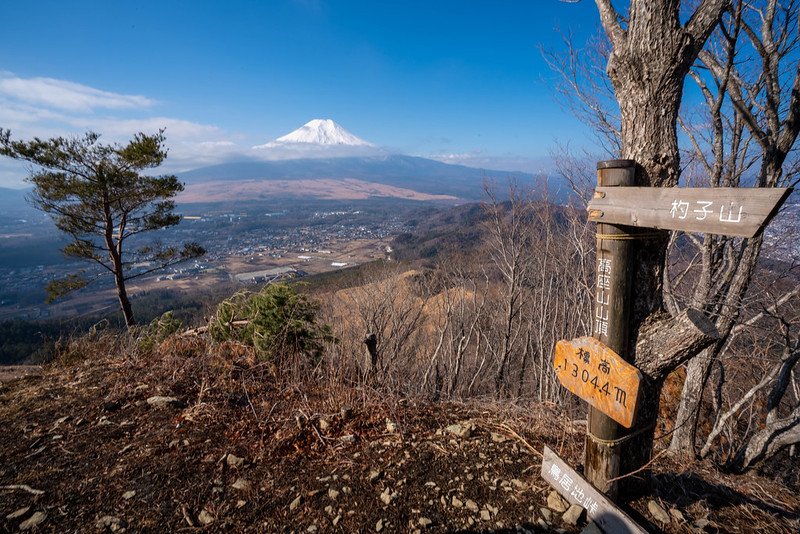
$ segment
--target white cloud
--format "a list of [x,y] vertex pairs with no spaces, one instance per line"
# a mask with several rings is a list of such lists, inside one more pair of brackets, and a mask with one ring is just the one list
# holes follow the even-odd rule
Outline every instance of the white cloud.
[[[212,164],[240,157],[251,157],[250,149],[236,144],[240,136],[216,126],[162,115],[151,115],[149,107],[158,102],[144,96],[116,94],[68,81],[42,77],[25,79],[8,72],[0,71],[0,127],[10,129],[15,139],[48,138],[60,136],[83,135],[87,130],[102,134],[101,142],[126,144],[138,131],[151,135],[164,127],[169,156],[158,172],[175,172]],[[0,187],[20,187],[28,172],[14,162],[0,161]]]
[[104,91],[80,84],[63,80],[39,77],[35,78],[21,78],[5,72],[0,72],[0,95],[24,103],[71,111],[91,112],[97,109],[128,109],[147,108],[156,102],[141,95],[126,95]]

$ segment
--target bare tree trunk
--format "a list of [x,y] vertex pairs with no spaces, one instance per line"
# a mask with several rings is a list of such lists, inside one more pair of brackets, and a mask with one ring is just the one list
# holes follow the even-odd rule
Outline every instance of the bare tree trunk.
[[137,324],[133,314],[131,305],[127,295],[125,284],[125,279],[115,271],[115,280],[118,298],[125,321],[126,325],[129,329]]
[[715,345],[706,349],[699,355],[689,361],[686,367],[686,376],[683,386],[679,404],[679,408],[675,420],[675,427],[671,437],[669,450],[674,453],[693,454],[696,449],[696,430],[704,389],[709,377],[716,351]]
[[733,470],[741,472],[748,469],[773,456],[779,451],[785,447],[800,443],[800,404],[787,417],[771,422],[749,439],[746,446],[742,448],[728,467]]

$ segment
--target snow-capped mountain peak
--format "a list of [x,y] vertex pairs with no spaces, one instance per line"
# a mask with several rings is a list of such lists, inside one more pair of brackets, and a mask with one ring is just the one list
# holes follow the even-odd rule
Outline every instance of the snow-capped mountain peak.
[[269,143],[255,147],[253,148],[270,148],[283,146],[291,144],[304,144],[350,146],[373,147],[374,145],[352,134],[330,119],[316,119],[307,123],[300,128]]

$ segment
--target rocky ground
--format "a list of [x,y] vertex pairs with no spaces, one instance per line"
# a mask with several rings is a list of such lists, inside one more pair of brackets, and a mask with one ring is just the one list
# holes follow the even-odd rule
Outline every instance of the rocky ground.
[[[0,530],[10,532],[125,532],[501,532],[592,531],[580,509],[569,510],[540,475],[542,450],[546,443],[575,468],[580,464],[583,430],[550,407],[518,407],[485,403],[417,402],[383,394],[364,385],[347,386],[319,379],[300,386],[278,379],[274,368],[253,362],[247,351],[232,346],[209,349],[202,340],[170,341],[148,356],[103,339],[93,349],[112,356],[87,358],[79,346],[37,374],[4,384],[0,390]],[[788,489],[761,477],[726,477],[706,465],[676,465],[662,456],[654,463],[650,494],[629,504],[628,512],[648,531],[663,532],[798,532],[800,499]]]

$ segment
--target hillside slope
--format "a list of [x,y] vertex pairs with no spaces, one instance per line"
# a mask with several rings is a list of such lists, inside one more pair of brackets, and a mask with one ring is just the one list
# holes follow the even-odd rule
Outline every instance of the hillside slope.
[[[319,371],[304,383],[288,383],[269,365],[256,362],[247,348],[236,344],[213,345],[198,337],[171,337],[149,354],[126,337],[103,335],[69,345],[57,363],[47,366],[40,374],[3,385],[0,397],[0,531],[15,531],[22,523],[40,520],[40,532],[93,531],[167,532],[200,527],[209,532],[447,532],[460,531],[541,532],[556,528],[578,533],[586,523],[564,524],[561,513],[547,510],[550,488],[540,477],[540,451],[546,443],[573,465],[579,465],[583,429],[549,407],[535,406],[522,409],[510,405],[435,403],[397,398],[356,381],[338,379]],[[753,532],[797,532],[800,499],[791,491],[759,477],[723,477],[705,465],[675,465],[660,457],[654,464],[652,495],[630,504],[639,522],[656,532]],[[647,509],[651,498],[674,513],[669,524],[656,524]]]

